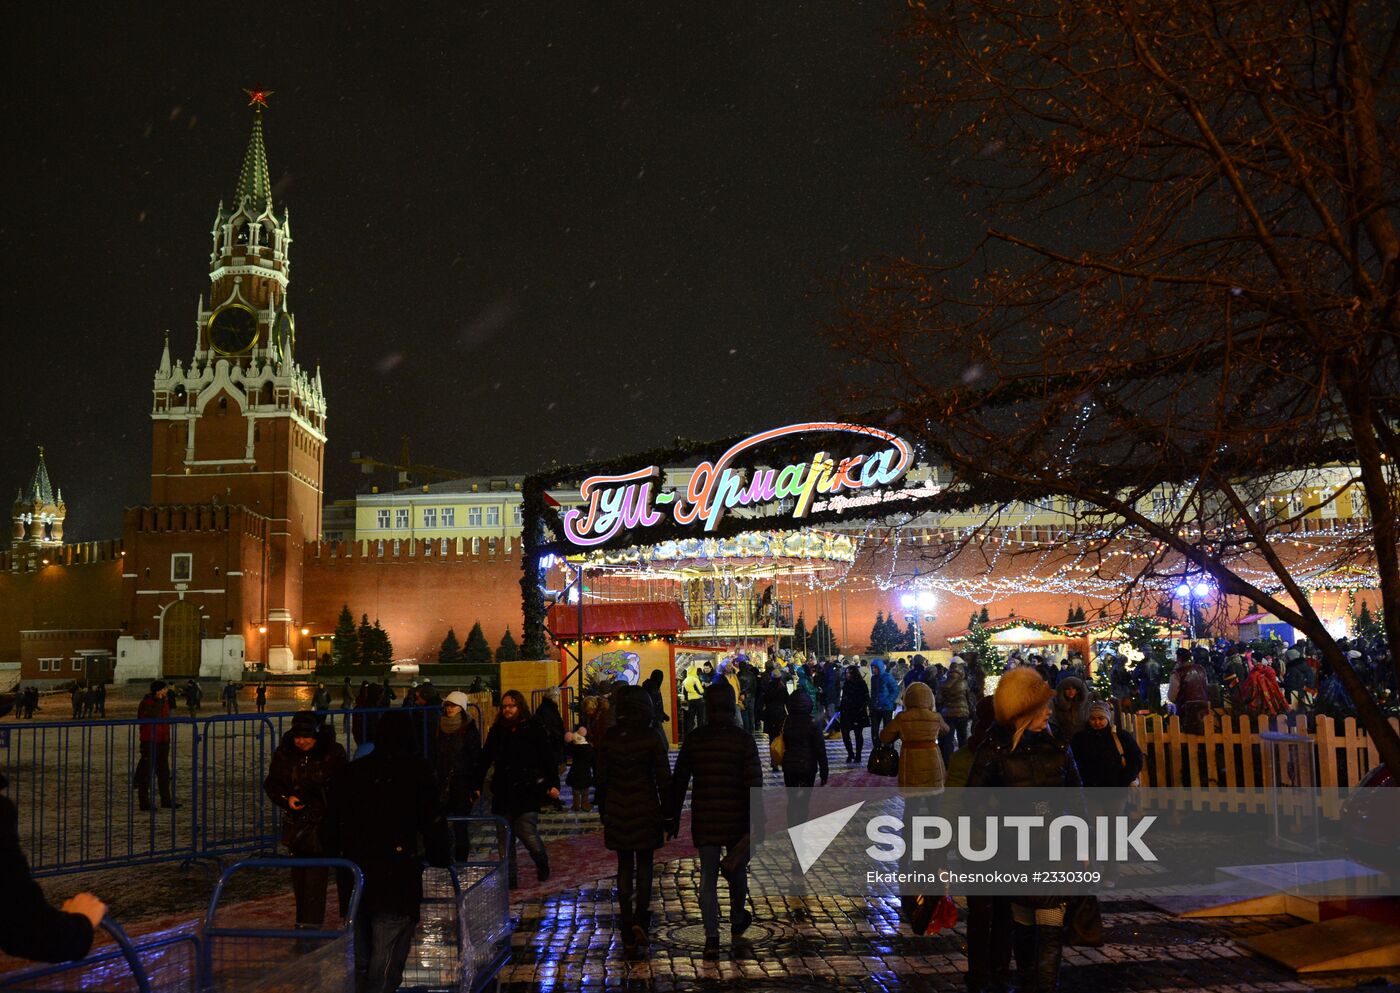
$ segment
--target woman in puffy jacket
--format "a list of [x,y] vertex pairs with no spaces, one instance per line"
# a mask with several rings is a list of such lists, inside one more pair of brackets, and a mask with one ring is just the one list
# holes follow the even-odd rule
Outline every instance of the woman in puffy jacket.
[[[1069,746],[1049,730],[1054,692],[1034,668],[1022,667],[1006,672],[999,681],[993,699],[997,723],[977,750],[968,779],[967,786],[1034,787],[1081,787],[1081,778]],[[1011,939],[1022,991],[1054,991],[1057,987],[1062,951],[1065,897],[1010,896],[1013,925]],[[993,934],[993,942],[1005,941],[1005,934]],[[1004,953],[1004,947],[991,952],[993,959]]]
[[939,788],[944,786],[946,773],[938,742],[948,729],[941,715],[935,710],[934,694],[927,684],[917,681],[906,690],[903,710],[888,723],[880,733],[881,742],[890,743],[897,739],[901,740],[901,747],[898,782],[901,787],[918,787]]
[[616,723],[596,752],[596,798],[603,826],[605,846],[618,854],[617,890],[625,953],[632,959],[649,944],[654,851],[664,845],[665,809],[671,785],[668,746],[660,730],[654,726],[652,701],[645,688],[627,687],[620,694]]
[[[853,665],[846,669],[845,678],[841,685],[840,718],[843,740],[846,747],[848,762],[859,764],[862,758],[864,747],[864,728],[870,724],[869,713],[870,692],[857,666]],[[854,731],[854,742],[851,738]]]
[[[312,711],[300,711],[294,715],[291,726],[273,755],[264,785],[265,794],[282,810],[282,840],[292,857],[318,857],[326,854],[322,839],[322,830],[327,808],[329,782],[347,763],[345,750],[336,740],[333,728],[320,724]],[[300,868],[291,870],[297,921],[298,928],[320,929],[324,922],[328,875],[327,868]]]

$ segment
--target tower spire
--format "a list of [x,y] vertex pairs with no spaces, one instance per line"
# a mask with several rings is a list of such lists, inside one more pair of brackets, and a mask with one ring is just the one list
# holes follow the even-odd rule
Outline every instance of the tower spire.
[[240,204],[250,200],[259,205],[268,203],[271,198],[271,186],[262,128],[262,111],[267,105],[266,98],[271,95],[271,91],[255,90],[245,90],[255,111],[251,136],[240,172],[235,200]]

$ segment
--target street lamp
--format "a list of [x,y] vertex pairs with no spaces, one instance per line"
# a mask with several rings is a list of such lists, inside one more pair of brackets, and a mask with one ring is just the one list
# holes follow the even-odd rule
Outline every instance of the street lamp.
[[1195,606],[1197,602],[1208,599],[1214,590],[1213,585],[1205,579],[1193,581],[1183,580],[1175,589],[1176,598],[1185,600],[1187,605],[1188,625],[1189,640],[1196,641],[1195,616]]
[[903,593],[899,599],[904,611],[905,622],[913,623],[915,628],[915,637],[914,652],[921,651],[921,639],[922,635],[921,626],[917,622],[921,620],[933,621],[932,610],[936,602],[936,598],[932,592],[927,590],[919,590]]

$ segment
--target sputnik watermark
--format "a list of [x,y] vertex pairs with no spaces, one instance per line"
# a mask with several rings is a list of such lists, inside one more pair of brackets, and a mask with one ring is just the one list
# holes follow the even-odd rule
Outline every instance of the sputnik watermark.
[[[1092,856],[1099,862],[1126,862],[1133,858],[1147,863],[1159,860],[1142,838],[1157,819],[1150,814],[1133,823],[1127,816],[1087,818],[1075,815],[1062,815],[1048,821],[1042,815],[986,816],[974,827],[972,816],[958,816],[955,822],[943,816],[915,816],[907,826],[903,818],[880,814],[866,823],[866,835],[873,844],[865,849],[867,856],[879,861],[899,862],[911,848],[905,840],[906,826],[912,839],[912,858],[920,862],[932,854],[956,850],[960,857],[970,862],[986,862],[997,857],[1004,828],[1016,834],[1016,859],[1022,863],[1031,861],[1038,829],[1049,844],[1035,847],[1037,852],[1044,850],[1052,862],[1068,858],[1084,861]],[[1073,849],[1066,853],[1065,835],[1072,832]]]

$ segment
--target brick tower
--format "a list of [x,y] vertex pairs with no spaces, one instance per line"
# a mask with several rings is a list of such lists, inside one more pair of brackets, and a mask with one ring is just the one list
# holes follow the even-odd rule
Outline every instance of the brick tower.
[[[201,296],[196,313],[193,354],[187,363],[172,358],[168,333],[153,384],[151,510],[203,507],[238,534],[224,536],[225,549],[237,544],[239,551],[201,552],[197,532],[175,542],[192,553],[191,570],[206,563],[210,574],[200,578],[172,564],[169,583],[182,601],[201,593],[201,642],[213,635],[243,636],[247,659],[283,672],[307,656],[300,643],[304,542],[320,537],[327,408],[318,373],[305,371],[295,360],[295,320],[288,304],[291,232],[289,212],[274,207],[263,134],[264,92],[252,91],[252,131],[231,205],[220,204],[212,226],[208,298]],[[128,576],[141,587],[132,603],[133,621],[147,627],[156,615],[146,615],[143,596],[160,595],[166,571],[163,562],[147,563],[144,555]],[[164,536],[159,545],[173,549],[170,522],[206,518],[128,513],[127,546],[140,545],[142,527],[156,527]],[[167,652],[162,672],[175,675]],[[213,646],[204,645],[201,653],[207,660]],[[238,525],[226,512],[237,509]]]

